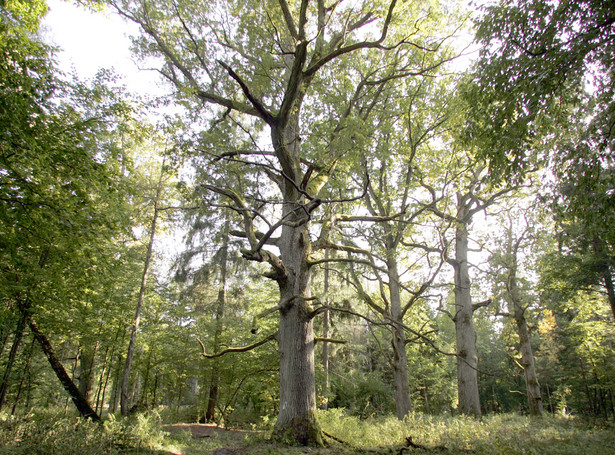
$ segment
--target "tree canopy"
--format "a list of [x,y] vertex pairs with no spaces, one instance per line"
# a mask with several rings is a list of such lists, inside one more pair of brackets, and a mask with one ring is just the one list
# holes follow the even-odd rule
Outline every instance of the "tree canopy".
[[[147,101],[127,92],[110,68],[88,81],[57,70],[53,50],[37,36],[46,3],[6,1],[0,5],[0,182],[0,409],[17,413],[54,405],[67,411],[70,398],[83,416],[103,421],[118,411],[125,417],[148,410],[170,419],[237,425],[271,420],[270,432],[278,442],[321,446],[326,441],[319,418],[339,411],[363,418],[390,413],[407,422],[419,413],[480,415],[518,411],[535,415],[567,413],[615,418],[612,372],[615,319],[615,265],[613,141],[613,7],[603,2],[522,0],[489,3],[472,13],[451,2],[285,0],[212,2],[111,0],[99,4],[140,28],[133,45],[134,57],[155,70],[173,94],[162,99],[154,86]],[[472,32],[480,51],[468,69],[458,69],[459,45]]]

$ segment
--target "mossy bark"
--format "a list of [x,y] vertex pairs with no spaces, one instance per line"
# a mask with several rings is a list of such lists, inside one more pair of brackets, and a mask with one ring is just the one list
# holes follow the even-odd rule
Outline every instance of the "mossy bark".
[[302,416],[298,416],[281,425],[278,421],[274,430],[273,439],[280,442],[293,445],[316,446],[324,446],[321,428],[316,417],[315,411],[310,411]]

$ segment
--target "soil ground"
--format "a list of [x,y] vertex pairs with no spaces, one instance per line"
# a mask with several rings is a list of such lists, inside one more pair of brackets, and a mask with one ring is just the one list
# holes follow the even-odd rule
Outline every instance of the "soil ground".
[[[226,429],[210,424],[187,424],[164,425],[163,429],[172,434],[176,434],[184,432],[190,432],[192,436],[192,442],[185,450],[182,455],[199,455],[203,454],[222,455],[323,455],[341,455],[365,453],[345,450],[333,441],[328,441],[333,444],[325,448],[307,447],[288,447],[260,437],[262,433],[258,431],[235,429]],[[179,455],[172,452],[168,455]]]
[[191,432],[194,439],[215,437],[239,441],[245,440],[246,436],[250,434],[254,434],[257,432],[244,430],[228,429],[222,428],[212,424],[174,424],[172,425],[165,425],[163,429],[171,433],[175,433],[189,431]]

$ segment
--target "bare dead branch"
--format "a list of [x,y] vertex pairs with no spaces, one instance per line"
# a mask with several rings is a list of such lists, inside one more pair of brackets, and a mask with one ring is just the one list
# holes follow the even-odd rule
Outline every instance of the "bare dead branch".
[[240,352],[246,352],[252,350],[269,342],[277,338],[277,332],[255,343],[246,346],[234,348],[228,348],[218,353],[214,354],[207,354],[203,342],[197,337],[196,339],[201,346],[202,350],[201,355],[206,358],[217,358],[229,353]]

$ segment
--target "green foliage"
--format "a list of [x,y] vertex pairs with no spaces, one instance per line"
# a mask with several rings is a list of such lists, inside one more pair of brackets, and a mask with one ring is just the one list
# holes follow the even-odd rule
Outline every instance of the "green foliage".
[[326,434],[333,436],[327,448],[313,449],[281,447],[266,440],[270,427],[266,422],[254,433],[216,433],[212,438],[192,439],[187,432],[173,429],[163,430],[155,413],[137,415],[129,420],[110,419],[102,426],[81,419],[61,417],[51,412],[32,414],[20,419],[3,416],[0,420],[0,455],[53,454],[57,455],[138,453],[145,455],[157,453],[184,453],[188,455],[202,455],[217,449],[227,448],[249,454],[331,454],[389,453],[405,445],[405,438],[412,437],[412,442],[423,447],[422,453],[435,453],[444,450],[454,455],[470,452],[480,454],[585,454],[607,455],[615,449],[614,438],[615,429],[609,426],[597,427],[578,419],[559,417],[532,419],[512,414],[485,417],[480,421],[468,418],[412,414],[402,422],[391,416],[362,419],[350,416],[342,409],[319,411],[319,419]]
[[0,419],[0,454],[5,455],[31,454],[38,455],[52,454],[64,455],[93,454],[118,454],[134,451],[146,454],[155,449],[165,448],[173,444],[182,444],[178,438],[169,440],[169,434],[163,431],[156,415],[138,415],[131,421],[117,421],[112,418],[106,421],[103,426],[78,417],[65,417],[53,411],[39,412],[19,418],[7,417],[4,413]]

